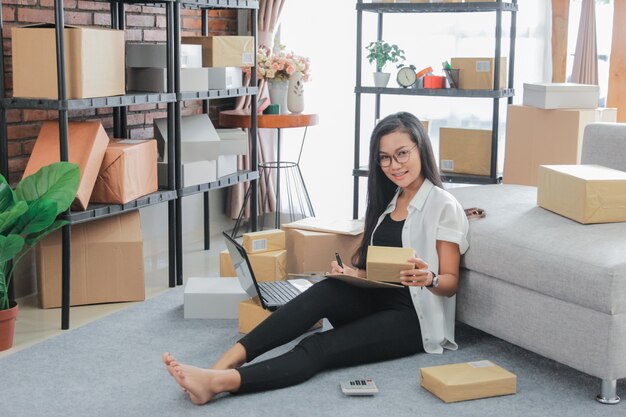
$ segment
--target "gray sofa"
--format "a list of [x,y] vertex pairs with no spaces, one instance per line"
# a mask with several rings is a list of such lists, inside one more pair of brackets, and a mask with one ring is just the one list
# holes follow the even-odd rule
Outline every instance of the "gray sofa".
[[[455,188],[449,190],[465,208],[478,207],[486,209],[487,217],[470,222],[470,248],[463,258],[459,292],[457,298],[457,320],[529,350],[601,379],[601,392],[597,398],[599,402],[610,403],[620,402],[616,392],[617,379],[626,378],[626,223],[583,225],[538,207],[536,203],[536,187],[515,185],[489,185]],[[626,171],[626,124],[595,123],[587,126],[584,134],[581,163],[597,164]]]

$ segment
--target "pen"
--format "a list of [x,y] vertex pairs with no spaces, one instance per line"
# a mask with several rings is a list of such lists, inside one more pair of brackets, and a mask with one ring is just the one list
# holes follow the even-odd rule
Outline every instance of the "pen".
[[344,266],[340,257],[339,253],[337,252],[335,252],[335,253],[336,260],[338,264],[342,269]]

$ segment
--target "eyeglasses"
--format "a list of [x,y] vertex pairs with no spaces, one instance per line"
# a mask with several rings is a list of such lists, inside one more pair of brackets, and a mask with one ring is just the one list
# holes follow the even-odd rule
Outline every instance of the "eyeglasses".
[[379,154],[377,158],[377,163],[382,167],[388,167],[391,165],[392,157],[398,164],[403,164],[409,161],[412,150],[416,148],[417,144],[412,147],[413,148],[407,149],[401,149],[391,156],[384,154]]

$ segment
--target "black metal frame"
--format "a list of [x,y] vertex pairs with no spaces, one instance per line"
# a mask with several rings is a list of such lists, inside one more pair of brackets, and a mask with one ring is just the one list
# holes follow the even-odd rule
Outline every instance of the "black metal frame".
[[[489,176],[442,173],[442,180],[446,182],[482,184],[492,184],[500,181],[497,171],[499,109],[500,99],[506,98],[510,105],[515,92],[513,88],[516,28],[517,0],[473,3],[363,3],[363,0],[357,0],[357,33],[355,107],[355,143],[353,174],[353,218],[357,219],[359,208],[359,178],[368,176],[368,167],[360,165],[361,133],[361,94],[375,94],[375,120],[380,118],[381,95],[401,95],[443,97],[487,98],[493,99],[491,162]],[[500,84],[499,76],[494,76],[494,90],[425,89],[386,88],[366,87],[362,86],[363,12],[377,13],[377,39],[381,41],[383,30],[383,15],[394,13],[449,13],[496,12],[494,64],[494,74],[500,74],[500,66],[502,31],[502,12],[511,12],[510,46],[508,78],[508,84],[505,89]]]
[[[203,191],[222,187],[240,182],[250,181],[255,194],[258,176],[256,142],[251,147],[252,170],[219,179],[215,182],[185,189],[181,187],[180,137],[180,105],[182,101],[191,100],[232,97],[244,95],[256,95],[258,91],[254,77],[251,87],[247,88],[180,93],[180,7],[209,8],[231,8],[250,9],[253,17],[253,34],[256,40],[256,17],[259,4],[257,0],[152,0],[148,1],[126,0],[111,0],[111,26],[115,29],[125,29],[125,4],[164,4],[166,9],[167,57],[167,93],[153,94],[139,93],[120,96],[83,99],[67,99],[64,52],[64,0],[55,0],[55,15],[56,53],[58,81],[58,99],[37,99],[5,98],[4,71],[4,58],[0,59],[0,155],[0,172],[8,177],[8,139],[6,117],[7,109],[51,109],[59,111],[60,157],[62,161],[68,161],[68,110],[113,107],[114,134],[118,137],[125,137],[127,130],[127,106],[148,103],[167,103],[168,137],[176,139],[168,142],[168,155],[173,155],[174,163],[168,164],[168,188],[122,205],[90,204],[86,211],[76,212],[67,211],[60,216],[71,223],[62,228],[62,300],[61,329],[70,329],[70,257],[71,225],[85,222],[161,203],[168,201],[169,286],[182,285],[182,212],[181,197]],[[257,132],[256,98],[252,107],[252,131]],[[2,15],[0,7],[0,42],[2,39]],[[256,215],[256,195],[254,196],[253,211]],[[253,215],[253,226],[256,231],[256,216]]]

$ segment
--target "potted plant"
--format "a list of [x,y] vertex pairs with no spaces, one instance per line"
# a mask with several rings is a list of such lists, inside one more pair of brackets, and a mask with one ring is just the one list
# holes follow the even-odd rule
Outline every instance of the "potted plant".
[[[58,215],[69,208],[75,197],[80,179],[80,175],[78,165],[66,162],[58,162],[42,168],[34,174],[22,179],[14,191],[5,178],[0,174],[0,351],[8,349],[12,346],[15,319],[18,309],[17,303],[9,301],[8,287],[17,263],[39,240],[68,223],[64,220],[57,220]],[[19,257],[11,262],[19,253]]]
[[386,87],[389,80],[390,74],[382,71],[387,63],[397,63],[400,59],[405,60],[404,51],[394,44],[392,45],[382,40],[378,41],[375,41],[366,46],[368,53],[366,57],[370,63],[375,63],[376,67],[376,71],[374,74],[374,83],[376,87]]

